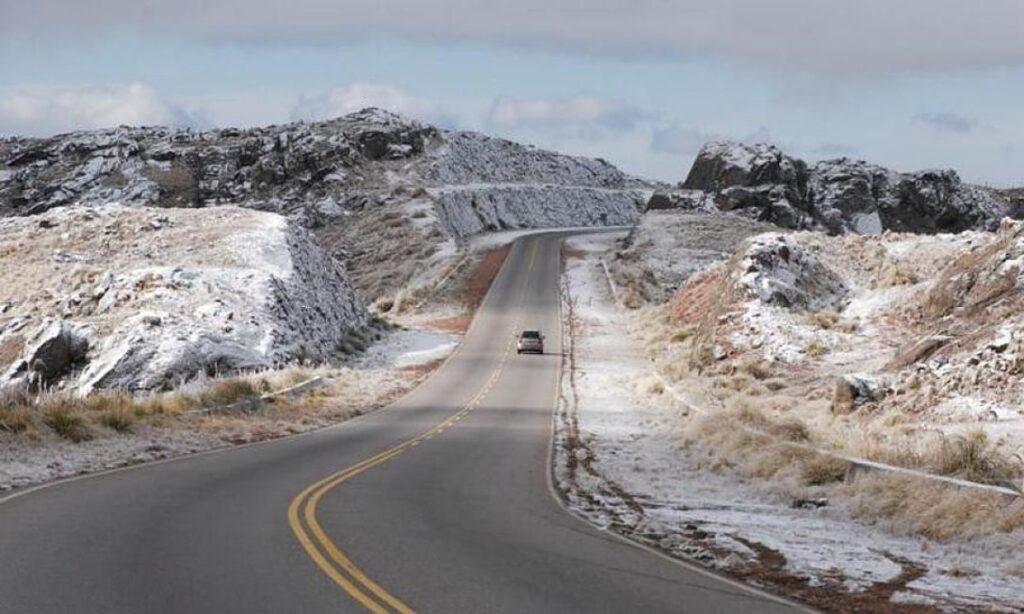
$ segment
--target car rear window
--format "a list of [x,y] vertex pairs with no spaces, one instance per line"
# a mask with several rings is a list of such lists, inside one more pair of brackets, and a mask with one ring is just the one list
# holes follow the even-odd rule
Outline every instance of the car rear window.
[[522,332],[522,338],[540,338],[540,332],[535,330],[527,330]]

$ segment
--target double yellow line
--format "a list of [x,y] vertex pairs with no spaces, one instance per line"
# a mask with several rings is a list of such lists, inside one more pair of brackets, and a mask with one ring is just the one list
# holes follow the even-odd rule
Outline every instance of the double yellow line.
[[441,432],[458,421],[478,405],[497,380],[504,365],[504,359],[491,375],[486,384],[469,403],[456,413],[423,433],[371,457],[328,476],[307,487],[292,500],[288,510],[289,525],[302,546],[313,560],[333,581],[370,611],[380,613],[395,612],[411,614],[413,610],[370,578],[350,560],[325,532],[316,517],[317,505],[327,492],[351,478],[387,461]]
[[[348,480],[399,455],[453,425],[478,406],[498,380],[510,356],[514,341],[510,340],[506,345],[500,361],[480,390],[464,407],[438,424],[417,436],[392,447],[374,456],[336,472],[312,484],[293,498],[288,509],[288,522],[293,532],[304,549],[321,570],[349,595],[372,612],[382,614],[397,612],[401,614],[412,614],[412,609],[369,577],[353,563],[325,532],[317,519],[316,512],[318,503],[329,491]],[[535,242],[527,271],[533,272],[537,244]],[[525,290],[529,281],[528,275],[522,297],[525,301]],[[521,323],[521,315],[515,324],[514,331]]]

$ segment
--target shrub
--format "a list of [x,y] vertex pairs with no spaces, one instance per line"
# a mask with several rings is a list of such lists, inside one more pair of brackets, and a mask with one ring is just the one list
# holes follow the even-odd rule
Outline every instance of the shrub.
[[3,431],[16,434],[25,432],[32,426],[32,415],[28,408],[24,406],[0,406],[0,431]]
[[0,391],[0,431],[12,433],[21,433],[27,431],[32,424],[32,414],[31,410],[33,399],[26,389],[16,387],[12,387]]
[[820,486],[843,481],[847,473],[849,465],[847,461],[837,458],[823,455],[813,457],[804,463],[801,473],[801,477],[804,484],[810,486]]
[[99,417],[99,422],[104,426],[120,433],[131,433],[137,416],[131,411],[119,408],[117,409],[112,409],[102,412]]
[[820,357],[826,354],[829,350],[817,340],[811,340],[805,344],[802,350],[805,355],[812,357]]
[[248,380],[241,378],[216,379],[205,389],[199,394],[199,401],[201,405],[207,407],[216,406],[220,407],[231,405],[237,402],[258,397],[260,393],[255,385]]
[[768,427],[768,431],[772,434],[781,439],[792,442],[807,442],[810,438],[810,434],[808,429],[804,423],[795,418],[787,418],[771,423]]
[[989,439],[984,431],[976,430],[960,437],[942,439],[937,466],[943,474],[950,475],[973,481],[989,483],[1000,483],[1021,475],[1021,466],[1002,453]]

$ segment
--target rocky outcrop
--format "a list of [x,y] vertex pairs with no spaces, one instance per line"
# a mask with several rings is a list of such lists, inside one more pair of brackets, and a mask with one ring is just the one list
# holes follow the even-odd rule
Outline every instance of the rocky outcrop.
[[93,205],[117,201],[125,204],[182,207],[199,207],[227,203],[283,213],[295,213],[330,196],[342,203],[351,189],[379,187],[381,177],[363,177],[359,170],[379,165],[382,174],[391,162],[416,158],[441,136],[434,128],[372,109],[330,121],[246,129],[223,129],[200,132],[162,128],[120,128],[67,134],[44,139],[14,139],[0,153],[0,212],[19,215],[36,214],[54,207],[74,204]]
[[368,316],[341,267],[315,244],[308,232],[280,215],[231,207],[211,207],[200,210],[106,207],[60,207],[34,217],[0,219],[0,303],[8,306],[0,319],[0,353],[0,385],[23,382],[36,387],[57,387],[86,392],[95,388],[166,389],[198,376],[272,367],[299,361],[323,361],[335,356],[350,332],[366,325]]
[[888,230],[921,233],[959,232],[970,229],[993,230],[1002,218],[1014,212],[1007,201],[988,190],[963,183],[953,170],[901,174],[870,163],[843,158],[810,164],[785,154],[775,146],[764,144],[749,145],[729,142],[711,142],[702,148],[683,184],[684,188],[712,193],[718,208],[791,229],[823,230],[833,234],[852,232],[867,234]]
[[[616,220],[636,215],[635,202],[650,185],[623,173],[605,161],[564,155],[474,133],[442,130],[377,109],[368,109],[332,120],[255,128],[200,131],[129,127],[67,134],[43,139],[9,139],[0,143],[0,215],[34,215],[58,206],[103,204],[116,201],[128,205],[190,208],[229,204],[290,215],[312,227],[345,221],[347,216],[374,207],[403,202],[429,188],[459,187],[463,191],[478,189],[488,191],[482,198],[502,200],[504,209],[515,209],[518,195],[532,196],[529,191],[495,190],[505,186],[526,186],[553,194],[556,201],[571,202],[581,189],[618,191]],[[515,227],[545,225],[547,221],[522,217],[515,220]],[[572,225],[599,223],[600,215],[589,215]]]

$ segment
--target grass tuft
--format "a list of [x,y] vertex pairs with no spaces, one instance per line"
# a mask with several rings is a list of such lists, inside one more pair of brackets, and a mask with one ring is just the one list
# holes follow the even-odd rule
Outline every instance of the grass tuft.
[[61,396],[54,396],[44,401],[42,405],[42,418],[44,424],[60,437],[76,443],[89,440],[92,436],[81,413],[80,405],[73,398]]
[[99,414],[99,423],[119,433],[131,433],[137,418],[135,413],[131,411],[118,408],[119,409],[110,409]]
[[810,486],[818,486],[831,484],[843,481],[850,465],[847,461],[834,457],[819,455],[806,461],[802,468],[801,477],[804,484]]
[[807,342],[802,349],[803,353],[810,357],[817,358],[825,355],[828,351],[827,347],[817,340],[812,340]]
[[224,407],[245,400],[250,400],[260,396],[260,392],[256,384],[246,379],[240,378],[228,378],[215,380],[199,394],[199,403],[205,407]]

